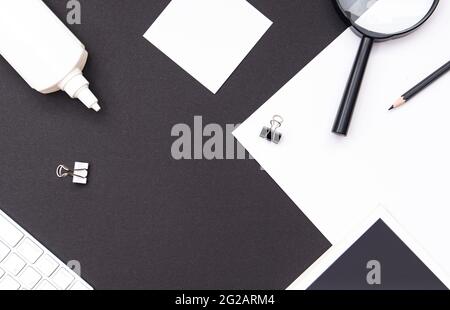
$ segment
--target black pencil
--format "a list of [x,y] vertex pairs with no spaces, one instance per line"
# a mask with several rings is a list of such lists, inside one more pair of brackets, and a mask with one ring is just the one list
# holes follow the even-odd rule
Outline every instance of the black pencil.
[[450,70],[450,61],[436,71],[421,82],[398,99],[396,101],[390,108],[389,110],[392,110],[401,106],[411,99],[416,95],[426,88],[435,81],[437,80]]

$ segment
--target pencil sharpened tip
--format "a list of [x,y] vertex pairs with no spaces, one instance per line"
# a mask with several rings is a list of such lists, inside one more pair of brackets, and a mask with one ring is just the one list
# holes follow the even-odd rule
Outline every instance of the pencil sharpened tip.
[[400,98],[396,100],[389,110],[389,111],[397,108],[401,106],[406,103],[406,99],[405,101],[404,97],[400,97]]
[[394,109],[396,107],[392,106],[387,110],[390,111]]

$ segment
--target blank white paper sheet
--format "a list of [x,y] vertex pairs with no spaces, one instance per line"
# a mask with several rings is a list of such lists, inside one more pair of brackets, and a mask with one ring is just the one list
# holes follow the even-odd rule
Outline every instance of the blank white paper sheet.
[[[450,27],[450,1],[441,1],[434,15],[415,32],[403,38],[387,42],[375,43],[364,80],[348,137],[340,137],[331,133],[333,122],[361,39],[348,29],[236,130],[235,135],[239,141],[318,228],[333,244],[337,244],[369,214],[377,204],[383,204],[404,229],[450,274],[450,249],[448,240],[450,232],[450,73],[437,81],[403,107],[388,113],[388,109],[399,96],[450,60],[450,42],[447,38]],[[275,113],[283,116],[285,121],[280,129],[284,138],[278,146],[258,137],[262,127],[267,125]]]
[[222,86],[270,27],[273,23],[245,0],[172,0],[168,6],[144,35],[144,37],[207,88],[213,93],[217,93]]

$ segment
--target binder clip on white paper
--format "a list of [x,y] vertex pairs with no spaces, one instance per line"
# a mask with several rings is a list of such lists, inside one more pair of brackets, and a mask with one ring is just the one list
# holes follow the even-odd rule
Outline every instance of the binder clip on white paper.
[[73,178],[73,183],[75,184],[79,184],[86,185],[88,181],[89,168],[89,164],[87,163],[79,162],[75,162],[74,168],[73,170],[69,169],[66,165],[59,165],[57,168],[56,173],[59,178],[64,178],[69,177],[69,176]]
[[281,116],[277,115],[275,115],[271,121],[270,123],[271,127],[264,127],[260,135],[260,137],[265,139],[276,144],[280,143],[282,137],[282,133],[278,132],[278,130],[282,125],[284,121],[284,120]]

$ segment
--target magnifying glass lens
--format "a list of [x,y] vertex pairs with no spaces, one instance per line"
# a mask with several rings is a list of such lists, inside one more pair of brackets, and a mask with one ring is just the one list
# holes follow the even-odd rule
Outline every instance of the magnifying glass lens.
[[433,6],[434,0],[361,0],[357,1],[353,0],[339,0],[344,13],[351,22],[368,31],[381,34],[390,35],[401,32],[413,27],[424,18]]

